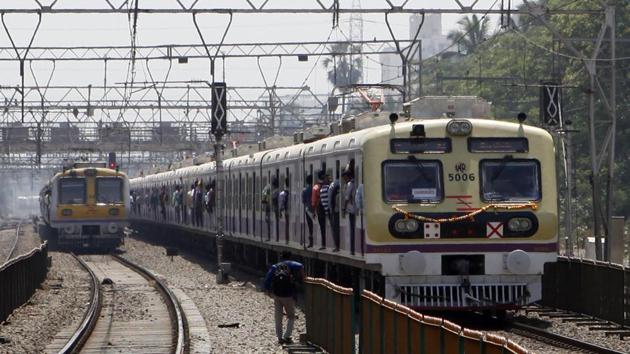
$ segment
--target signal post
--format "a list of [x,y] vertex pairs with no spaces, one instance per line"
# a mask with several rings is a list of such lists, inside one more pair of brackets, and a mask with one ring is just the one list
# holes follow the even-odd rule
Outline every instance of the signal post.
[[222,82],[213,82],[211,88],[211,97],[212,101],[211,110],[211,134],[215,136],[214,151],[214,155],[216,166],[215,194],[216,202],[217,233],[216,236],[217,260],[217,283],[221,284],[228,282],[228,275],[230,264],[223,262],[223,240],[224,236],[223,217],[223,199],[222,194],[223,190],[222,175],[223,169],[222,162],[223,154],[222,137],[227,131],[227,93],[226,84]]

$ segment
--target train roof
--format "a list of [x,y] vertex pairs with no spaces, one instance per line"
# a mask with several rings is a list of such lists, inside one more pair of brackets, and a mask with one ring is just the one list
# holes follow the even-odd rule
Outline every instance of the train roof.
[[[343,134],[330,136],[310,143],[299,143],[294,145],[272,149],[226,159],[223,163],[226,169],[235,166],[246,166],[259,165],[263,162],[267,164],[273,164],[277,162],[299,158],[303,156],[314,156],[326,154],[335,151],[350,151],[361,147],[365,141],[381,136],[392,134],[392,126],[388,124],[368,128]],[[468,119],[473,125],[472,137],[476,133],[481,133],[483,137],[500,137],[513,134],[517,136],[525,135],[551,141],[551,136],[546,130],[529,125],[497,120],[487,119],[472,118]],[[132,183],[138,183],[142,186],[155,181],[168,181],[183,179],[195,176],[209,176],[216,168],[216,163],[212,161],[201,165],[185,167],[174,170],[132,179]],[[436,136],[444,136],[444,129],[451,120],[460,120],[464,118],[437,118],[435,119],[411,119],[394,124],[394,131],[409,131],[413,125],[420,124],[424,125],[427,137]]]

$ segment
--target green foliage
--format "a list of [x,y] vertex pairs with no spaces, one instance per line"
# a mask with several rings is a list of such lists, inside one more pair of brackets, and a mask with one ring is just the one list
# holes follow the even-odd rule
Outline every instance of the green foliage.
[[[344,55],[339,57],[327,58],[323,60],[322,64],[327,70],[328,80],[336,86],[345,86],[359,83],[361,81],[362,73],[362,61],[361,56],[358,55],[351,58],[350,56]],[[349,43],[337,43],[330,46],[332,47],[329,49],[333,52],[339,52],[343,53],[348,51]],[[360,53],[360,48],[355,48],[355,53]]]
[[[584,62],[578,60],[566,44],[554,37],[548,28],[535,18],[523,14],[516,22],[516,28],[501,31],[485,40],[472,44],[469,37],[459,42],[464,46],[474,46],[464,54],[453,53],[423,62],[424,95],[479,95],[492,102],[494,115],[501,119],[514,120],[519,111],[529,114],[528,124],[539,125],[539,82],[545,80],[555,80],[564,84],[563,93],[564,116],[573,122],[571,128],[579,131],[573,134],[576,195],[575,207],[579,229],[587,233],[592,216],[591,162],[589,154],[589,81]],[[616,61],[617,87],[617,110],[618,114],[615,175],[614,214],[630,216],[630,185],[624,182],[630,180],[630,139],[626,139],[630,133],[630,101],[624,98],[630,96],[630,73],[627,69],[630,65],[630,47],[623,42],[617,42],[616,56],[623,59]],[[597,38],[604,18],[603,11],[601,15],[545,15],[546,19],[566,38]],[[616,0],[616,39],[630,39],[630,2]],[[585,0],[572,1],[560,0],[541,1],[550,9],[599,9],[596,2]],[[597,64],[597,72],[604,91],[608,94],[611,74],[610,61],[600,60]],[[592,56],[595,41],[570,41],[573,46],[588,57]],[[598,92],[596,96],[596,114],[600,122],[609,115]],[[599,59],[610,58],[610,42],[603,42]],[[594,131],[600,147],[606,133],[599,125]],[[565,177],[561,172],[559,186],[561,192],[565,187]],[[443,76],[456,77],[468,77],[468,80],[445,80]],[[459,24],[469,26],[473,19],[466,17]],[[602,189],[606,188],[606,169],[602,173]],[[453,34],[450,38],[455,40],[461,36],[466,27],[462,27],[458,35]],[[559,159],[563,150],[558,149]]]

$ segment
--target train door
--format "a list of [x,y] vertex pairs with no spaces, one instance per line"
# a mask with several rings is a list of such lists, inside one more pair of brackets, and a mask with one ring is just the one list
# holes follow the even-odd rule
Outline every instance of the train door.
[[364,199],[365,198],[363,193],[364,173],[363,159],[361,150],[357,150],[357,152],[354,156],[354,180],[356,188],[355,193],[355,204],[356,226],[356,231],[355,250],[363,256],[365,253],[365,242],[366,236],[365,232]]
[[[280,212],[278,204],[278,201],[280,189],[280,182],[282,179],[279,168],[277,168],[273,171],[275,179],[272,178],[272,192],[271,196],[272,208],[272,231],[276,242],[280,242]],[[276,162],[280,160],[276,158]]]
[[244,223],[242,209],[245,203],[244,202],[245,195],[243,186],[244,186],[243,178],[242,173],[239,168],[238,177],[238,190],[236,195],[237,205],[237,211],[238,209],[237,217],[238,233],[241,237],[243,232],[244,227]]
[[270,233],[271,223],[270,197],[265,196],[263,201],[263,193],[267,194],[270,187],[268,184],[270,180],[270,171],[261,170],[261,178],[260,185],[261,191],[260,196],[261,200],[260,207],[260,221],[261,235],[264,242],[270,239],[271,231]]
[[[253,171],[251,180],[252,184],[251,189],[252,187],[252,196],[251,194],[252,207],[251,211],[252,211],[251,217],[252,235],[256,238],[257,228],[257,210],[259,209],[257,181],[257,175],[255,171]],[[260,234],[260,227],[258,227],[258,231]]]
[[290,231],[291,213],[290,215],[292,205],[291,200],[291,192],[292,188],[291,179],[291,161],[287,161],[286,158],[284,163],[289,165],[285,167],[284,177],[281,181],[281,190],[283,195],[280,206],[282,214],[281,221],[282,225],[281,235],[287,245],[290,240]]

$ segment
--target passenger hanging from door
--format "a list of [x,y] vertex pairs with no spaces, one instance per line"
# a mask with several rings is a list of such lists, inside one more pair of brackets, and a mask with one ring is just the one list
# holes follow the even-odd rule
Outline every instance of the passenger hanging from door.
[[327,178],[330,184],[328,190],[328,204],[329,216],[332,230],[332,234],[335,246],[332,252],[338,252],[340,245],[340,229],[339,204],[338,195],[339,197],[340,183],[336,177],[333,181],[332,176],[332,172],[327,174]]
[[343,204],[342,213],[344,217],[348,215],[350,235],[350,251],[351,255],[355,255],[355,241],[356,219],[356,215],[355,200],[356,188],[353,173],[350,169],[346,169],[342,174],[342,177],[346,187],[343,196]]
[[286,177],[284,182],[284,186],[279,194],[278,201],[280,217],[284,219],[285,227],[284,229],[285,233],[285,241],[288,245],[289,241],[289,194],[290,196],[289,189],[289,179],[290,178]]
[[280,195],[279,188],[279,184],[278,177],[274,175],[272,178],[272,190],[271,194],[272,206],[274,214],[275,224],[275,228],[276,242],[279,242],[279,228],[280,216],[279,193]]
[[[326,247],[326,220],[327,197],[328,183],[326,180],[326,176],[325,171],[321,170],[318,173],[318,181],[313,187],[311,199],[312,201],[311,203],[312,209],[316,214],[320,230],[321,241],[321,245],[320,250],[324,250]],[[324,199],[322,202],[322,197]]]
[[306,185],[302,192],[302,200],[304,208],[305,217],[308,229],[308,243],[307,248],[313,247],[313,220],[315,211],[312,206],[313,180],[313,176],[309,174],[306,178]]

